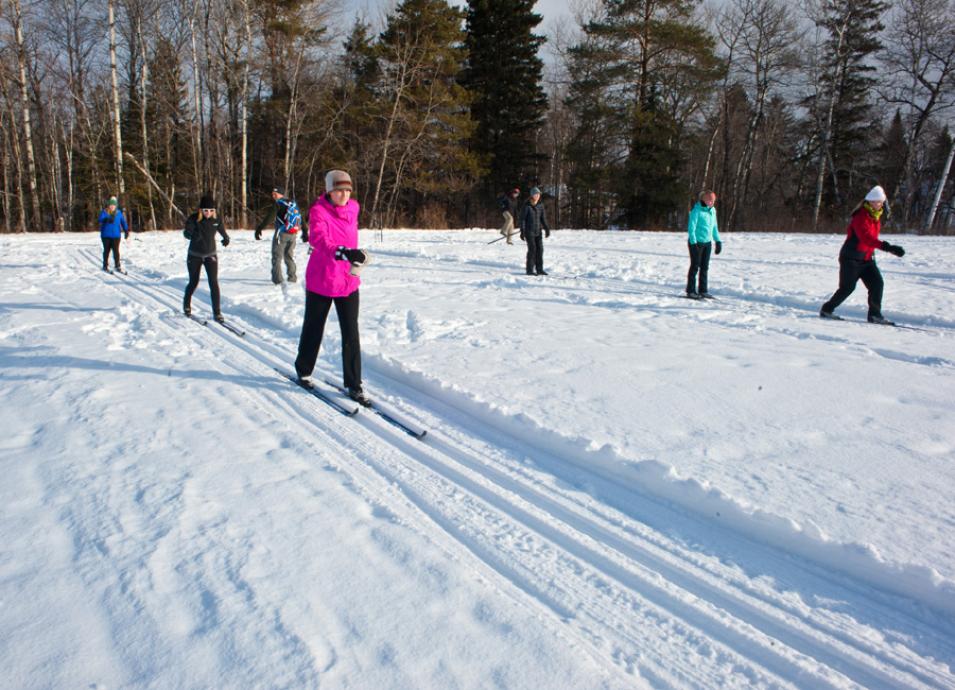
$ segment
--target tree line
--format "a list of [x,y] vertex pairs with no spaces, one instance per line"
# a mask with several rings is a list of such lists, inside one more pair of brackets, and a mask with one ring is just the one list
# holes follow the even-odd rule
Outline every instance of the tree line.
[[335,0],[0,0],[0,229],[7,232],[89,230],[108,195],[117,195],[135,230],[180,227],[202,193],[211,192],[228,223],[248,228],[276,184],[305,205],[321,191],[325,171],[335,167],[350,171],[363,209],[362,226],[438,228],[484,226],[497,223],[495,196],[512,188],[541,187],[556,227],[679,229],[700,189],[714,189],[723,230],[814,231],[839,230],[865,190],[878,182],[888,191],[891,211],[888,227],[906,231],[955,233],[955,0],[811,0],[796,7],[783,0],[725,0],[709,7],[693,0],[588,0],[570,21],[553,22],[545,37],[533,0],[470,0],[462,9],[444,0],[402,0],[376,22],[353,16]]

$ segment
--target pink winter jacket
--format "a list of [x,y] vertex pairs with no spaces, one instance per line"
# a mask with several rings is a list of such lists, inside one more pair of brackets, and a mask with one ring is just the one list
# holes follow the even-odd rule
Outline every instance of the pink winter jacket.
[[308,241],[312,248],[306,271],[306,290],[327,297],[343,297],[349,295],[359,288],[360,282],[359,277],[350,275],[350,263],[346,260],[335,260],[336,249],[341,246],[351,249],[358,248],[358,226],[357,221],[360,207],[357,201],[350,199],[346,205],[341,207],[336,206],[323,194],[310,207],[309,216]]

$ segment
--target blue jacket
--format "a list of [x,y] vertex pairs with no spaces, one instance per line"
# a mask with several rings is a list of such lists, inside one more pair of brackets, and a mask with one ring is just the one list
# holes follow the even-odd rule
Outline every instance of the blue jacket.
[[704,243],[708,243],[712,241],[721,242],[720,238],[718,228],[716,211],[714,207],[708,207],[700,201],[692,207],[688,221],[688,240],[690,244]]
[[111,216],[105,209],[100,213],[98,221],[100,225],[102,238],[120,238],[123,232],[128,232],[128,226],[121,210],[117,207],[115,213]]

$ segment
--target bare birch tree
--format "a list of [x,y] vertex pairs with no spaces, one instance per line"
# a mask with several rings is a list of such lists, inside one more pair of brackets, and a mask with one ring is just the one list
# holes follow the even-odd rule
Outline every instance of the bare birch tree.
[[40,229],[41,219],[40,213],[36,163],[31,122],[31,111],[27,87],[26,63],[27,57],[23,34],[23,21],[22,8],[20,0],[10,0],[10,6],[13,13],[12,21],[15,36],[19,78],[18,82],[21,102],[21,114],[24,131],[24,143],[26,151],[28,168],[28,185],[31,198],[32,219],[32,226],[35,230]]

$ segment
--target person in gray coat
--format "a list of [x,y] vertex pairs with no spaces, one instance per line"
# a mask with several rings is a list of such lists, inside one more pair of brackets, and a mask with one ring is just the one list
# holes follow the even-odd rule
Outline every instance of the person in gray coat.
[[543,247],[541,234],[543,229],[544,237],[550,237],[550,230],[546,217],[544,205],[540,203],[541,195],[539,188],[533,187],[530,191],[530,196],[521,213],[520,238],[527,243],[526,274],[543,276],[548,275],[543,266]]
[[[271,245],[272,249],[272,282],[280,286],[283,282],[282,264],[284,260],[288,282],[293,283],[297,281],[297,268],[294,258],[295,242],[299,232],[303,227],[303,219],[295,201],[285,197],[283,187],[275,186],[271,193],[274,203],[256,227],[254,235],[256,240],[262,239],[263,230],[270,220],[274,222],[274,231]],[[303,231],[303,242],[305,236]]]

